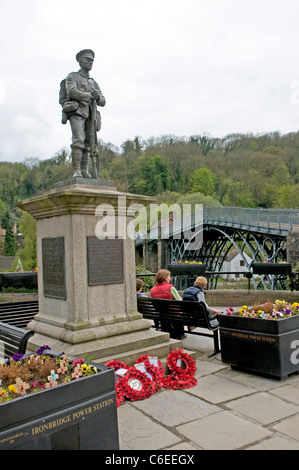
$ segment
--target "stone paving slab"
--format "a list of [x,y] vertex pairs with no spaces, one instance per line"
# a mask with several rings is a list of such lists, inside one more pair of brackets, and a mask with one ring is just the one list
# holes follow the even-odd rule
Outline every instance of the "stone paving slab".
[[299,382],[295,383],[293,383],[285,386],[281,386],[280,388],[276,390],[272,390],[271,393],[284,399],[285,400],[295,403],[299,405]]
[[298,441],[299,439],[299,415],[296,416],[288,419],[277,424],[272,427],[272,429],[280,432],[281,433],[285,434]]
[[273,379],[258,375],[254,375],[246,372],[242,372],[234,370],[229,367],[227,367],[219,371],[218,371],[216,375],[251,387],[257,390],[262,391],[267,391],[277,387],[281,387],[282,383],[280,380]]
[[235,411],[264,425],[269,424],[298,413],[299,413],[299,407],[288,403],[266,392],[262,392],[249,396],[245,397],[226,403],[226,406]]
[[150,399],[140,402],[134,402],[133,406],[152,416],[152,418],[169,427],[177,426],[190,421],[203,417],[221,410],[221,409],[214,405],[207,403],[204,401],[181,390],[163,390],[151,396]]
[[261,426],[252,423],[227,411],[221,411],[221,412],[208,416],[204,418],[187,423],[177,428],[178,432],[185,436],[191,441],[201,448],[208,450],[229,450],[238,449],[258,441],[273,434],[269,430],[265,429]]
[[247,450],[299,450],[299,442],[293,440],[278,436],[279,437],[275,437],[268,439],[266,439],[259,443],[253,446],[248,447]]
[[144,415],[144,413],[134,407],[130,403],[126,403],[119,407],[118,412],[119,439],[120,443],[120,450],[156,450],[171,446],[180,442],[180,438],[166,429],[166,428],[155,422],[150,418]]
[[256,392],[254,388],[225,379],[212,374],[212,375],[205,376],[200,378],[197,385],[189,390],[189,394],[195,395],[213,404],[217,404]]

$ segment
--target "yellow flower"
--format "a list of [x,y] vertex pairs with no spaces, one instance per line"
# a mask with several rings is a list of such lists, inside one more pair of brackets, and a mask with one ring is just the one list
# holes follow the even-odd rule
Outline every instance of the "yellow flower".
[[0,390],[0,397],[1,395],[6,393],[6,391],[7,390],[4,389]]
[[88,372],[89,368],[88,368],[87,364],[82,364],[81,367],[82,372]]
[[9,392],[18,393],[16,388],[15,385],[9,385],[8,390]]

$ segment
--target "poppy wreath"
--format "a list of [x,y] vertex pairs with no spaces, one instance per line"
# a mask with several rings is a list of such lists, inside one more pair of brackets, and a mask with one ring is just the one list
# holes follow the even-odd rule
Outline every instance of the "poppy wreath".
[[[196,370],[196,365],[194,360],[188,353],[184,353],[182,349],[174,350],[167,356],[167,365],[170,370],[172,375],[179,378],[181,380],[188,377],[192,376],[193,377]],[[185,364],[185,368],[183,370],[178,364],[179,358]]]
[[191,376],[183,378],[168,376],[164,378],[164,385],[163,383],[164,388],[176,390],[183,389],[191,388],[197,385],[197,380],[195,377]]
[[123,397],[128,399],[132,401],[142,400],[149,397],[154,393],[155,389],[155,383],[149,379],[146,375],[132,366],[124,376],[119,380],[118,384],[118,392],[120,399]]
[[105,366],[110,367],[115,369],[115,371],[116,371],[122,368],[125,369],[129,369],[130,366],[121,361],[117,360],[111,360],[106,363],[105,362]]
[[155,388],[154,392],[156,392],[160,390],[163,386],[164,378],[164,369],[160,360],[158,360],[158,367],[154,366],[156,365],[151,364],[149,359],[153,357],[154,356],[143,355],[145,356],[141,356],[137,359],[136,364],[140,363],[144,363],[145,367],[147,371],[152,377],[152,379],[155,384]]
[[120,380],[118,380],[115,385],[116,397],[116,403],[118,408],[125,400],[125,397],[122,391],[122,386],[120,382],[122,381]]

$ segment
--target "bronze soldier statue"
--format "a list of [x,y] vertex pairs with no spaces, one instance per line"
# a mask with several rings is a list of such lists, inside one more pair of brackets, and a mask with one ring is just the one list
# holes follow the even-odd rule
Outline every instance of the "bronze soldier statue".
[[85,49],[77,53],[76,58],[80,65],[80,70],[69,74],[61,83],[59,101],[63,108],[62,115],[62,123],[65,125],[68,119],[70,121],[72,136],[71,152],[73,171],[73,177],[78,177],[91,178],[91,176],[88,171],[91,156],[93,164],[92,171],[92,177],[95,178],[99,177],[97,157],[97,141],[96,132],[100,130],[101,126],[101,116],[96,106],[105,106],[106,101],[96,81],[92,78],[90,78],[89,73],[93,65],[95,55],[93,51],[89,49]]

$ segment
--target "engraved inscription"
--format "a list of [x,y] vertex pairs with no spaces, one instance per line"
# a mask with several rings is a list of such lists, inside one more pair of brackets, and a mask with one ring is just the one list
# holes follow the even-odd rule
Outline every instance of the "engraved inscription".
[[60,237],[56,238],[42,238],[42,252],[43,270],[43,274],[44,296],[57,298],[65,300],[66,298],[65,273],[65,262],[64,241],[64,237]]
[[114,397],[108,397],[99,401],[99,398],[82,405],[77,406],[69,410],[67,415],[63,411],[56,414],[51,418],[38,420],[25,426],[18,427],[11,431],[1,433],[0,442],[0,449],[8,449],[17,442],[20,445],[31,440],[33,436],[48,436],[59,430],[86,419],[91,416],[98,415],[107,409],[115,406],[115,398]]
[[103,239],[101,240],[96,237],[87,237],[88,276],[88,285],[91,286],[107,284],[122,283],[123,281],[123,239]]
[[221,333],[222,335],[228,337],[237,338],[237,339],[250,341],[257,342],[270,343],[274,344],[278,341],[277,340],[276,336],[265,335],[250,333],[245,333],[237,331],[235,331],[223,330],[222,328]]

